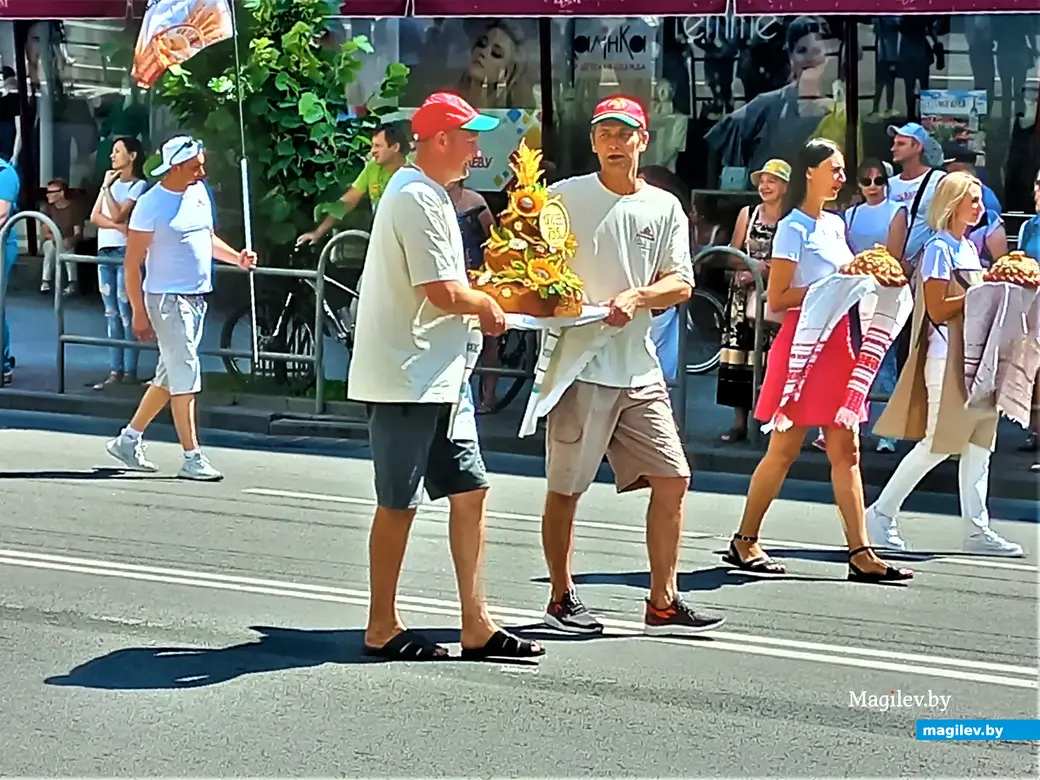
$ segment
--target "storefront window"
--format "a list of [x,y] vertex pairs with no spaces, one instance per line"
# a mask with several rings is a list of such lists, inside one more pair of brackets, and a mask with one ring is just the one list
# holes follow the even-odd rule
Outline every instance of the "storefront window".
[[863,144],[861,156],[889,158],[891,142],[887,126],[911,120],[920,122],[930,131],[936,164],[950,152],[951,145],[966,147],[978,154],[976,167],[980,175],[997,196],[1005,211],[1032,209],[1032,185],[1037,163],[1036,119],[1037,109],[1037,38],[1040,15],[1014,14],[980,14],[961,16],[892,16],[875,18],[859,26],[858,38],[865,55],[859,65],[859,109],[862,120]]

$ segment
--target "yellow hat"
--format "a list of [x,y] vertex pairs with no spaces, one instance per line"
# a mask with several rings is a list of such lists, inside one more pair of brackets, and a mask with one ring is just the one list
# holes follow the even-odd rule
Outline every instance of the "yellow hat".
[[778,178],[785,182],[789,182],[791,173],[791,167],[787,162],[781,159],[770,159],[763,165],[762,169],[751,174],[750,179],[753,185],[757,187],[762,174],[769,174]]

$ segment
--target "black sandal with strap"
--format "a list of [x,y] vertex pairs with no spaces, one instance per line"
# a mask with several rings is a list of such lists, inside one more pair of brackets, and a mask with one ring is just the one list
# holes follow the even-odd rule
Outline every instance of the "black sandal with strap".
[[864,546],[849,551],[848,558],[848,581],[859,582],[873,584],[881,584],[904,583],[914,578],[914,573],[911,569],[903,568],[897,568],[887,565],[884,572],[867,572],[860,569],[854,564],[852,559],[857,555],[863,552],[873,552],[873,546]]
[[537,642],[522,639],[499,629],[491,637],[484,646],[477,648],[462,648],[461,655],[462,660],[481,661],[495,659],[530,659],[545,655],[545,649]]
[[745,561],[741,557],[735,545],[736,540],[752,544],[758,541],[758,537],[746,536],[735,533],[727,551],[722,557],[723,561],[741,570],[761,574],[785,574],[787,570],[785,566],[780,562],[766,554],[760,555]]
[[364,655],[391,661],[428,661],[445,660],[450,656],[447,648],[437,644],[415,630],[407,629],[398,634],[381,647],[373,647],[366,644],[364,648]]

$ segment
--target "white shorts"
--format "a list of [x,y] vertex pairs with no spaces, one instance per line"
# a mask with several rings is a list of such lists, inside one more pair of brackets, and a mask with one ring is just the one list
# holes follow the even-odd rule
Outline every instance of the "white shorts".
[[206,298],[201,295],[161,294],[145,293],[145,306],[159,345],[159,358],[155,377],[150,384],[166,389],[172,395],[196,394],[201,390],[201,362],[198,354],[207,307]]

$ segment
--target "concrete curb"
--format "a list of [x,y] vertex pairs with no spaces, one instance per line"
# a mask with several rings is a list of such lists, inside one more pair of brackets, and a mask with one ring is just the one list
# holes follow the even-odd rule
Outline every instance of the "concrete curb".
[[[199,407],[200,426],[205,429],[290,437],[309,437],[337,440],[362,440],[367,438],[367,428],[363,420],[332,416],[318,416],[233,405]],[[4,388],[0,393],[0,409],[86,416],[123,422],[136,410],[137,398],[55,393]],[[694,441],[688,444],[687,451],[695,470],[750,475],[761,459],[762,452],[748,444],[717,445]],[[1040,501],[1040,480],[1026,469],[1002,468],[997,463],[991,473],[990,494],[996,498]],[[481,444],[486,451],[544,457],[544,437],[541,433],[521,439],[511,433],[482,432]],[[887,482],[900,460],[900,456],[866,451],[863,455],[862,473],[865,485],[879,489]],[[830,481],[830,467],[825,454],[811,450],[803,453],[790,471],[790,478],[825,483]],[[942,463],[919,484],[922,491],[950,494],[957,493],[957,463],[953,460]],[[168,410],[159,415],[158,422],[172,424]]]

